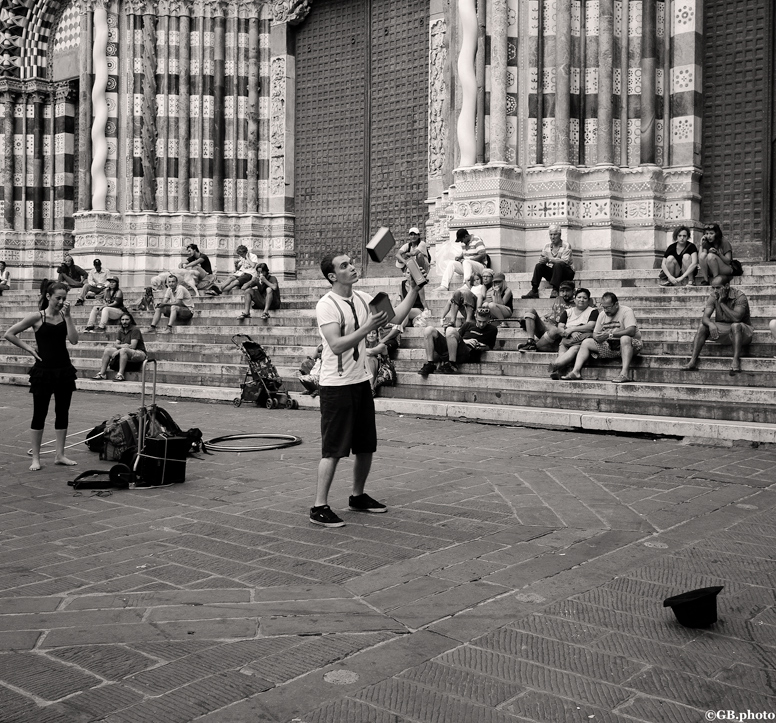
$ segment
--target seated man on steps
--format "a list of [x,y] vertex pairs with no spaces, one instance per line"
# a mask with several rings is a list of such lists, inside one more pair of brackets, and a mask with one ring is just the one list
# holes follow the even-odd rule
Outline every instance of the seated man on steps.
[[77,305],[83,305],[89,294],[97,298],[103,295],[108,286],[107,280],[110,275],[109,270],[103,267],[100,259],[96,258],[93,261],[93,269],[88,272],[87,280],[83,285],[81,292],[75,303]]
[[557,327],[562,314],[574,307],[575,290],[573,281],[565,281],[560,284],[560,295],[553,304],[550,312],[541,318],[535,308],[525,311],[523,325],[529,337],[528,341],[520,344],[517,348],[520,352],[538,351],[545,352],[557,350],[562,335]]
[[426,327],[424,335],[424,341],[427,361],[417,373],[425,377],[437,370],[435,359],[442,362],[437,372],[445,374],[458,374],[458,364],[477,361],[481,353],[495,346],[498,331],[496,326],[490,323],[490,313],[487,307],[479,307],[476,312],[474,325],[466,321],[459,329],[449,326],[442,332],[433,327]]
[[472,273],[477,272],[482,273],[487,263],[487,252],[483,240],[469,233],[467,229],[459,229],[456,234],[456,242],[460,245],[461,249],[455,260],[449,263],[442,276],[440,289],[448,290],[454,273],[460,273],[465,279],[470,277]]
[[558,297],[561,282],[574,279],[575,273],[573,267],[572,249],[568,243],[562,240],[561,227],[556,224],[551,224],[548,230],[550,241],[543,248],[539,261],[535,267],[531,284],[532,288],[522,299],[539,298],[539,286],[542,279],[548,280],[552,287],[551,298]]
[[692,355],[688,363],[680,368],[685,371],[696,371],[701,350],[708,339],[733,347],[733,358],[730,372],[731,376],[741,371],[740,357],[743,347],[749,345],[753,338],[753,331],[748,300],[744,293],[730,286],[730,276],[716,276],[711,281],[711,293],[707,300],[704,313],[694,339]]
[[120,316],[116,342],[112,345],[108,345],[104,351],[102,358],[100,371],[95,375],[94,379],[103,380],[107,378],[107,371],[108,367],[115,357],[119,357],[119,369],[114,381],[120,382],[124,381],[127,363],[142,363],[146,358],[146,349],[142,334],[135,325],[132,317],[127,311]]
[[262,262],[257,265],[256,274],[246,287],[244,294],[245,308],[237,320],[242,320],[251,316],[251,307],[262,310],[261,318],[265,320],[270,318],[269,311],[279,309],[281,305],[279,283],[276,277],[270,274],[267,264]]
[[603,359],[612,358],[622,358],[622,366],[620,374],[610,380],[614,383],[630,382],[630,368],[633,357],[639,354],[643,346],[635,315],[630,307],[620,305],[615,293],[605,292],[602,296],[601,309],[603,313],[598,316],[593,332],[593,337],[583,341],[575,360],[573,370],[560,378],[564,380],[581,380],[581,370],[590,357]]
[[192,298],[188,290],[178,283],[177,275],[170,274],[167,280],[167,289],[163,299],[156,309],[148,332],[155,332],[162,315],[169,318],[168,324],[161,333],[171,333],[176,321],[185,321],[192,318],[194,309]]
[[479,291],[482,285],[482,278],[480,273],[473,273],[460,288],[454,291],[443,311],[440,321],[442,328],[448,325],[455,326],[457,321],[458,313],[462,318],[462,322],[474,322],[474,313],[479,304],[480,296]]
[[75,264],[71,254],[65,254],[63,262],[57,269],[58,276],[57,281],[62,283],[66,283],[70,288],[81,288],[88,277],[87,272],[79,266]]

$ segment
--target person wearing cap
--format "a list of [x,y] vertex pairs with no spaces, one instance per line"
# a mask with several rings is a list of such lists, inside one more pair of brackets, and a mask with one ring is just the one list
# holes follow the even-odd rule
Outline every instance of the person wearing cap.
[[89,271],[86,283],[84,283],[79,297],[74,304],[82,306],[89,293],[96,297],[101,296],[107,287],[107,279],[110,274],[109,270],[103,267],[100,259],[97,258],[93,260],[93,269]]
[[[490,323],[490,310],[482,305],[475,311],[475,322],[464,322],[460,328],[449,326],[442,332],[433,327],[426,327],[424,335],[424,343],[427,361],[417,373],[424,377],[432,373],[453,374],[458,373],[458,364],[477,361],[481,353],[494,348],[498,331],[496,326]],[[435,361],[441,361],[438,370]]]
[[553,304],[549,313],[541,317],[535,308],[530,309],[525,312],[522,324],[526,330],[529,340],[521,344],[516,348],[521,352],[538,351],[546,352],[557,351],[562,335],[558,327],[561,316],[568,310],[574,308],[574,283],[570,281],[565,281],[560,284],[560,295]]
[[[483,272],[483,283],[486,289],[485,296],[482,305],[488,308],[492,318],[498,321],[511,318],[513,311],[513,293],[506,285],[505,275],[502,273],[493,274],[492,270],[486,268]],[[492,279],[489,286],[486,280],[489,274]]]
[[448,264],[443,274],[441,282],[440,289],[448,290],[454,273],[460,273],[465,280],[475,272],[481,273],[486,268],[487,258],[487,252],[483,240],[469,233],[467,229],[462,228],[456,232],[456,242],[461,247],[455,260]]
[[84,331],[89,332],[95,330],[95,326],[98,314],[100,314],[100,322],[96,329],[97,331],[104,332],[109,321],[116,321],[120,319],[121,315],[127,311],[124,305],[123,291],[119,287],[119,279],[114,275],[110,275],[106,277],[107,287],[103,294],[104,305],[96,305],[92,308],[89,319]]
[[[414,259],[420,269],[427,278],[430,268],[430,253],[425,242],[421,240],[420,231],[418,227],[411,227],[408,233],[409,237],[409,241],[399,248],[396,254],[396,266],[406,272],[406,264],[409,259]],[[425,286],[419,288],[419,297],[422,311],[426,304],[425,291]]]
[[561,282],[574,279],[575,273],[573,267],[572,249],[568,243],[562,240],[561,227],[553,223],[548,230],[550,240],[543,248],[539,261],[535,266],[531,286],[531,291],[521,297],[525,299],[539,298],[539,286],[542,279],[548,280],[552,287],[551,298],[558,297]]

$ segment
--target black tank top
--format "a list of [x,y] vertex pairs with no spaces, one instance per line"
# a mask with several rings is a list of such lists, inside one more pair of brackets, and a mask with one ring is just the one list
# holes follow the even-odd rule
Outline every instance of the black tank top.
[[53,324],[47,321],[45,312],[41,311],[42,324],[35,332],[37,351],[41,361],[36,363],[37,366],[47,369],[67,368],[72,366],[66,344],[67,334],[67,325],[62,315],[62,322],[58,324]]

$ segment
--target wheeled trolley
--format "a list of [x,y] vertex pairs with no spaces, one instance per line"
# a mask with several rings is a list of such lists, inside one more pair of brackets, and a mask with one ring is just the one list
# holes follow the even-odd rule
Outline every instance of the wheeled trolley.
[[242,351],[248,363],[248,367],[243,382],[240,386],[241,395],[233,400],[234,406],[240,407],[243,401],[252,402],[258,406],[264,406],[268,409],[286,408],[291,409],[298,409],[298,402],[291,397],[285,388],[283,381],[263,347],[249,336],[244,334],[236,334],[232,336],[233,343]]

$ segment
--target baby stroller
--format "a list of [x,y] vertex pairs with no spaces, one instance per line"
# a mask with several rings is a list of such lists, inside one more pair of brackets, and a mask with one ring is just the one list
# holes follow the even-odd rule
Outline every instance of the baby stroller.
[[245,375],[244,381],[240,386],[242,395],[233,400],[234,406],[239,407],[243,401],[252,402],[257,406],[264,406],[268,409],[276,409],[280,407],[291,409],[298,409],[298,402],[290,397],[284,387],[283,382],[272,362],[261,345],[253,341],[250,336],[243,334],[235,334],[232,338],[233,343],[241,349],[248,362],[248,369]]

